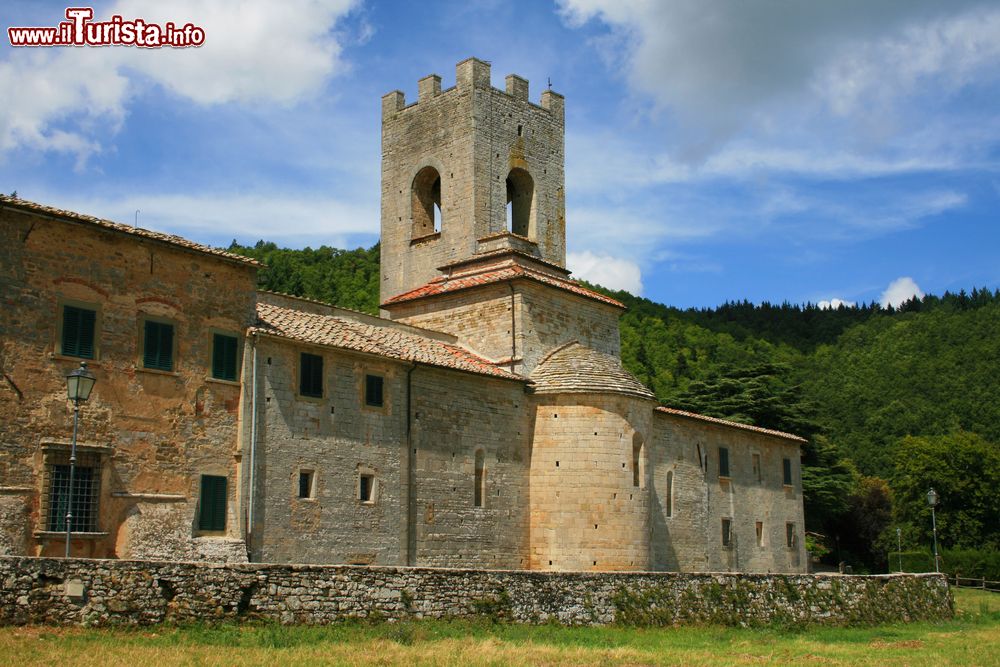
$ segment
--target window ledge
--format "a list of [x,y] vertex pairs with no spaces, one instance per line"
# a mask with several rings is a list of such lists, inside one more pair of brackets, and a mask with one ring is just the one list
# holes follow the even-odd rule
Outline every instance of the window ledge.
[[57,361],[73,362],[77,363],[82,362],[86,362],[89,368],[100,368],[102,364],[98,358],[92,358],[80,357],[53,352],[49,354],[49,359]]
[[326,399],[322,396],[312,396],[300,394],[296,394],[295,397],[296,399],[310,403],[314,403],[316,404],[323,403]]
[[229,536],[225,531],[205,531],[199,530],[194,533],[194,538],[221,539],[234,539]]
[[227,380],[219,378],[211,377],[206,377],[205,380],[206,382],[235,387],[240,387],[242,386],[240,381],[235,381]]
[[113,491],[110,496],[114,498],[130,499],[144,501],[169,502],[185,502],[188,498],[182,494],[151,493],[141,492],[117,491]]
[[441,236],[441,231],[437,231],[432,233],[412,238],[409,245],[414,245],[435,240],[439,239]]
[[165,371],[157,369],[148,368],[140,366],[136,366],[135,371],[137,372],[163,376],[174,377],[180,377],[180,373],[176,371]]
[[[72,531],[71,535],[71,539],[101,539],[106,537],[110,534],[107,532],[82,532]],[[58,538],[65,539],[66,535],[66,531],[34,531],[33,536],[39,539],[56,539]]]

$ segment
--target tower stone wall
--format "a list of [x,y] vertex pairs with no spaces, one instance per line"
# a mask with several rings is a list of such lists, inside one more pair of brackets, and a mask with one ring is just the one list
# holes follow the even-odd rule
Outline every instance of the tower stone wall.
[[[418,287],[439,275],[439,267],[473,258],[478,253],[511,247],[561,267],[565,265],[564,150],[564,98],[547,89],[536,106],[528,100],[528,82],[514,75],[507,76],[505,91],[491,87],[490,64],[471,57],[456,66],[456,86],[442,91],[440,76],[431,75],[419,81],[417,102],[407,105],[403,93],[395,90],[382,98],[382,266],[381,301]],[[507,201],[511,200],[511,229],[508,229]],[[440,210],[439,225],[433,222],[435,208]]]

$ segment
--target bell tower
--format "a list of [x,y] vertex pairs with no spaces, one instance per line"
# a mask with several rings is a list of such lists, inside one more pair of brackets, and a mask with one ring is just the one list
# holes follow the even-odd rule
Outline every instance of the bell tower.
[[443,91],[437,74],[419,80],[417,102],[407,105],[403,93],[395,90],[382,98],[381,308],[384,317],[453,335],[461,345],[513,373],[529,374],[549,350],[573,341],[595,350],[617,356],[620,348],[618,321],[623,305],[570,279],[566,267],[564,177],[564,97],[550,90],[542,91],[538,105],[529,101],[528,81],[515,75],[507,75],[505,91],[491,87],[489,63],[472,58],[457,64],[456,86]]
[[420,287],[449,272],[451,266],[507,253],[539,260],[556,270],[565,268],[564,133],[564,97],[550,90],[542,91],[539,105],[529,101],[528,80],[508,74],[504,91],[491,87],[490,64],[471,57],[456,66],[456,86],[442,90],[440,77],[432,74],[418,81],[418,100],[407,105],[403,92],[393,91],[382,98],[381,302]]

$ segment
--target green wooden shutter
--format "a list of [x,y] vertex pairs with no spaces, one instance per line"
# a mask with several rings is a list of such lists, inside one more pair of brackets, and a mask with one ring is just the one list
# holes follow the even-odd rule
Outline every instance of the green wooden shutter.
[[224,531],[226,523],[227,485],[227,477],[204,475],[201,478],[201,488],[199,522],[199,529],[206,531]]
[[783,459],[783,481],[784,485],[792,485],[793,481],[792,476],[792,471],[791,460],[787,458]]
[[143,362],[145,367],[160,370],[173,371],[173,325],[148,320],[144,324],[144,358]]
[[96,315],[95,311],[66,305],[63,310],[62,345],[61,354],[86,358],[93,358],[94,354],[95,329]]
[[213,378],[235,381],[237,376],[237,338],[220,334],[215,334],[213,340],[212,374]]
[[728,448],[720,447],[719,450],[719,476],[724,477],[730,477]]

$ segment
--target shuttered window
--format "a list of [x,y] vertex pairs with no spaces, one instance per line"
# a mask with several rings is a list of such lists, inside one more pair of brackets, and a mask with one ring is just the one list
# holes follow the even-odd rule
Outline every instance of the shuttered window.
[[300,395],[310,397],[322,398],[323,394],[323,358],[317,355],[306,353],[301,353],[300,360]]
[[729,456],[728,448],[720,447],[719,450],[719,477],[730,477]]
[[224,531],[226,526],[227,482],[227,477],[221,476],[202,475],[201,480],[200,509],[199,514],[198,529],[204,531]]
[[787,458],[783,458],[783,484],[789,486],[793,484],[791,459]]
[[145,368],[167,371],[173,371],[173,346],[174,328],[172,324],[148,320],[144,324],[143,364]]
[[237,347],[238,341],[237,337],[220,334],[213,334],[212,378],[233,381],[237,380]]
[[61,349],[63,355],[92,359],[94,355],[96,311],[87,309],[67,305],[63,306],[63,315]]

